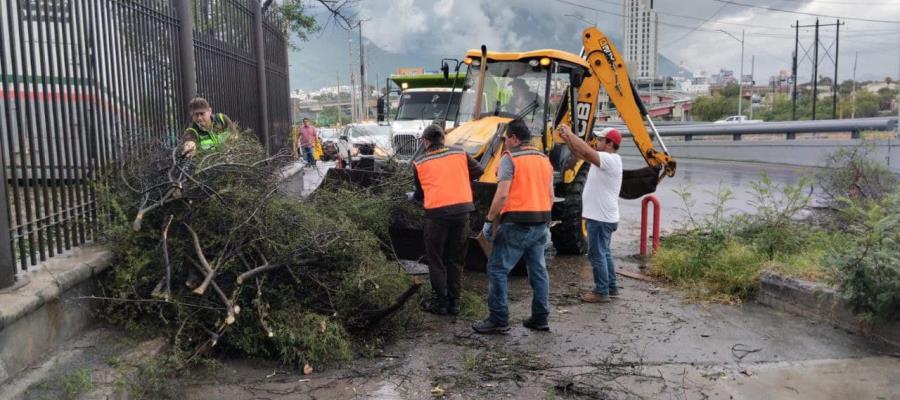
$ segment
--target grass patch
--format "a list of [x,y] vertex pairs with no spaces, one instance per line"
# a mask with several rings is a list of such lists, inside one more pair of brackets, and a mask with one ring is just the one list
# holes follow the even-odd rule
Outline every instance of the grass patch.
[[771,271],[783,276],[814,280],[827,279],[829,272],[824,263],[830,249],[840,243],[842,234],[820,228],[799,216],[809,203],[810,193],[804,189],[811,184],[807,179],[801,179],[797,184],[780,186],[774,183],[764,174],[761,180],[752,184],[751,203],[756,209],[756,213],[727,216],[727,202],[734,198],[729,188],[721,188],[709,205],[715,212],[701,218],[691,211],[694,204],[691,194],[683,190],[676,192],[681,196],[688,221],[683,228],[662,240],[660,249],[650,259],[650,272],[684,290],[692,300],[738,303],[754,295],[759,289],[759,277],[763,271]]
[[474,321],[482,318],[488,313],[488,309],[486,301],[483,295],[469,290],[462,290],[460,297],[460,313],[458,319]]
[[90,370],[86,369],[79,369],[63,376],[60,381],[62,386],[63,393],[66,399],[75,399],[84,394],[94,390],[95,386]]

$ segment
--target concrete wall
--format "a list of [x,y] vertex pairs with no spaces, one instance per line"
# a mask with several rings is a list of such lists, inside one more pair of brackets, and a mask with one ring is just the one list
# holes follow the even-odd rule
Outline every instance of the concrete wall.
[[85,299],[95,293],[95,277],[110,265],[111,253],[98,245],[78,248],[66,254],[57,256],[33,268],[22,276],[28,283],[17,288],[0,292],[0,387],[10,378],[46,356],[62,343],[80,333],[94,322],[92,301]]
[[[865,143],[873,146],[870,156],[883,161],[896,173],[900,173],[900,140],[892,140],[864,141],[860,139],[841,140],[821,139],[797,140],[745,140],[740,141],[720,140],[668,141],[666,144],[670,154],[677,159],[704,159],[769,163],[804,166],[824,166],[825,156],[842,148],[860,146]],[[622,147],[620,151],[621,155],[639,155],[637,148],[630,144]]]

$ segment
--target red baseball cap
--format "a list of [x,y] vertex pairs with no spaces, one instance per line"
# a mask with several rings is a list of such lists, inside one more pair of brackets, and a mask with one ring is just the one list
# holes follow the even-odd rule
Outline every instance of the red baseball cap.
[[600,138],[605,138],[611,141],[617,145],[621,145],[622,137],[621,133],[615,128],[608,127],[600,131],[597,135]]

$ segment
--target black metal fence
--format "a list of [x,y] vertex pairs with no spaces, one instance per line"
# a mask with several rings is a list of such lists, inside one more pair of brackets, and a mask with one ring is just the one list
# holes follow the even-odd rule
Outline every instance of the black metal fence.
[[[0,34],[2,86],[0,100],[0,176],[5,184],[0,187],[0,289],[13,284],[15,273],[97,237],[97,214],[93,185],[124,152],[137,151],[160,142],[174,143],[190,120],[183,100],[195,94],[208,98],[215,109],[257,133],[268,132],[268,137],[260,137],[272,153],[287,147],[289,140],[290,117],[285,33],[281,21],[269,15],[257,18],[260,8],[258,0],[193,0],[192,17],[186,22],[177,9],[182,0],[3,0],[0,10]],[[192,27],[195,68],[183,60],[181,27]],[[258,72],[263,60],[268,90],[260,97]],[[264,48],[258,48],[258,23],[262,24]]]

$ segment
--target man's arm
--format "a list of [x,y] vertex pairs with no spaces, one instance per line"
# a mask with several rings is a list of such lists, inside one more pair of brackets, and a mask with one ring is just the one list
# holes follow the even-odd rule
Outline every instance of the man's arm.
[[584,140],[573,134],[570,127],[565,124],[561,124],[557,128],[561,136],[566,142],[573,154],[580,159],[587,161],[592,164],[600,168],[601,162],[599,152],[590,147]]
[[417,171],[414,167],[413,169],[414,181],[415,189],[414,193],[413,198],[419,201],[423,201],[424,199],[424,192],[421,186],[421,184],[418,176]]
[[509,155],[504,154],[501,159],[497,174],[499,179],[498,186],[492,201],[491,206],[485,218],[490,221],[495,221],[504,207],[508,197],[509,190],[514,172],[514,165]]
[[498,183],[497,189],[493,198],[490,209],[486,217],[490,221],[495,221],[506,203],[511,184],[511,180],[505,180]]
[[469,175],[470,180],[475,180],[480,178],[484,171],[480,164],[472,158],[470,154],[466,154],[467,158],[467,163]]

